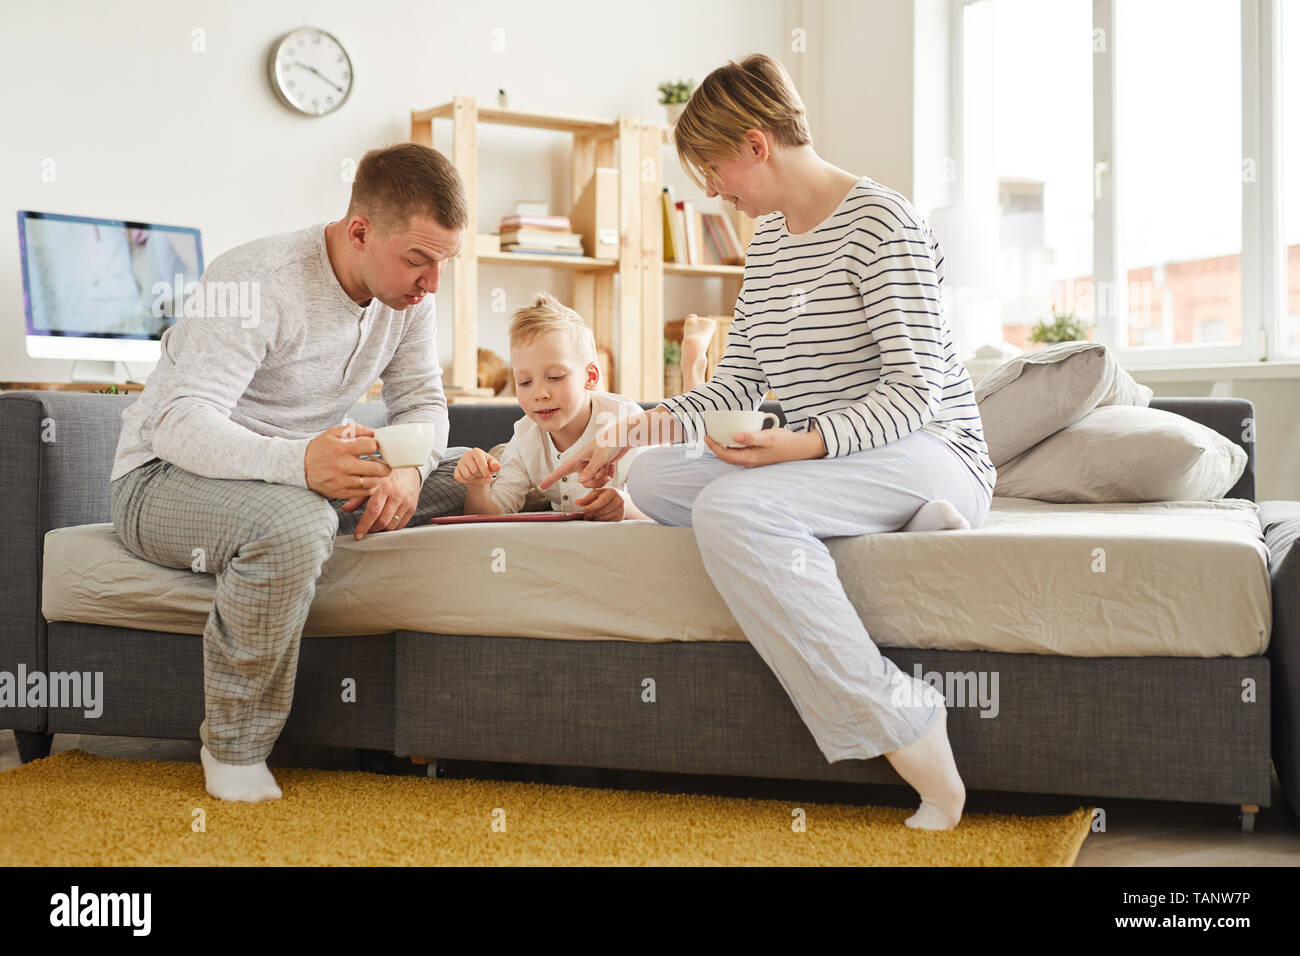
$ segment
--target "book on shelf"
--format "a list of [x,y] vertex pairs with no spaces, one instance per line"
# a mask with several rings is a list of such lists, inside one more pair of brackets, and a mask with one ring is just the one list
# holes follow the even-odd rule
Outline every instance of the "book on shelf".
[[716,259],[714,264],[729,265],[744,265],[744,250],[728,215],[720,213],[703,213],[702,217],[706,228],[714,243]]
[[665,261],[687,264],[689,262],[683,225],[680,220],[671,187],[665,186],[662,193],[664,220],[664,251]]
[[700,263],[706,265],[718,265],[723,262],[724,252],[713,230],[713,225],[708,213],[696,212],[696,233],[699,238],[698,247],[700,254]]
[[512,214],[502,217],[500,224],[501,231],[519,228],[526,228],[541,229],[566,233],[571,231],[571,223],[569,217],[565,216]]
[[731,220],[725,214],[699,211],[692,200],[674,201],[671,187],[664,187],[662,195],[664,246],[664,261],[692,265],[744,265],[744,251]]
[[503,228],[500,234],[500,243],[502,247],[510,245],[525,245],[551,248],[582,249],[582,236],[571,232],[562,232],[525,227],[510,229]]
[[541,246],[512,245],[507,247],[503,245],[501,252],[510,253],[536,255],[546,255],[562,257],[581,257],[585,254],[581,247],[571,249]]
[[754,221],[746,216],[741,216],[746,226],[747,235],[742,242],[730,216],[723,214],[716,218],[726,241],[727,256],[722,263],[729,265],[744,265],[747,246],[754,233]]
[[682,200],[675,204],[677,214],[682,225],[682,232],[685,237],[685,244],[687,255],[687,262],[691,264],[700,264],[700,258],[698,240],[696,229],[697,223],[695,213],[694,202],[690,200]]

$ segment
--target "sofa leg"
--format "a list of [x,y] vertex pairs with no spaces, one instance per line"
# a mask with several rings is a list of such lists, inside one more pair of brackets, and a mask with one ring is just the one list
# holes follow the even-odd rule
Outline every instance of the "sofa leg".
[[42,759],[49,756],[53,740],[53,735],[23,730],[13,730],[20,761],[25,764],[38,759]]
[[390,752],[367,749],[355,749],[359,769],[366,772],[384,775],[403,775],[408,776],[423,775],[425,769],[415,766],[407,757],[398,757]]
[[1248,804],[1242,804],[1240,808],[1238,816],[1242,832],[1253,832],[1256,818],[1259,809],[1258,805]]

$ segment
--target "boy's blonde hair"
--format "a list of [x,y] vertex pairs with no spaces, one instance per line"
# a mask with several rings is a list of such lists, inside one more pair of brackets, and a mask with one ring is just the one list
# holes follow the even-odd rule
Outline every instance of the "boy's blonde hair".
[[693,93],[674,127],[673,137],[682,167],[696,184],[707,190],[706,181],[709,168],[716,160],[738,156],[746,132],[753,128],[769,133],[776,143],[785,147],[810,145],[812,140],[803,103],[789,75],[779,62],[765,55],[756,53],[713,70]]
[[568,335],[577,346],[586,363],[598,362],[594,336],[590,328],[576,311],[566,306],[549,293],[539,291],[531,305],[519,309],[513,314],[509,329],[510,348],[530,344],[543,334],[553,331],[559,331]]

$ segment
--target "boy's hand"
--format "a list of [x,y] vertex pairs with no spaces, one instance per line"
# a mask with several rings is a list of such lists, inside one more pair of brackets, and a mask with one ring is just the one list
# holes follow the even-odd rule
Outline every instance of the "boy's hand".
[[473,448],[461,456],[454,471],[453,477],[457,482],[468,485],[481,486],[490,485],[494,476],[500,470],[501,464],[489,454],[478,448]]
[[584,507],[585,520],[608,521],[622,521],[624,514],[624,498],[617,490],[610,488],[600,488],[579,499],[574,503]]

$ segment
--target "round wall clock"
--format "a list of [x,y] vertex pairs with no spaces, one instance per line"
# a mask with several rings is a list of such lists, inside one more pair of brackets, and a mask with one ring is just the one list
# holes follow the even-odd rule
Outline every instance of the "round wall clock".
[[292,31],[279,38],[272,46],[268,64],[271,84],[280,100],[288,107],[309,116],[321,116],[336,110],[347,98],[353,85],[353,73],[350,58],[340,42],[329,33],[314,27],[304,27]]

